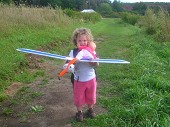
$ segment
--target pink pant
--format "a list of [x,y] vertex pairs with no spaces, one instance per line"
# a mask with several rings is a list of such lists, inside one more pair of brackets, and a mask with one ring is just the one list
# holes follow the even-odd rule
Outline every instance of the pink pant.
[[74,102],[75,106],[81,106],[85,104],[91,105],[96,103],[96,89],[97,85],[96,78],[95,78],[91,80],[86,82],[82,82],[75,80],[74,81]]

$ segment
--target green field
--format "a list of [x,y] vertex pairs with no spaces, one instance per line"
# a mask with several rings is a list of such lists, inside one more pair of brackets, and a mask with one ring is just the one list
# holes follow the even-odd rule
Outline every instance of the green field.
[[169,127],[170,119],[170,96],[169,92],[170,82],[170,43],[162,44],[155,41],[150,37],[143,34],[141,30],[136,27],[126,24],[122,22],[118,19],[106,19],[101,22],[93,26],[89,26],[94,32],[97,38],[103,38],[99,42],[97,46],[97,50],[99,57],[104,58],[111,58],[124,59],[129,61],[132,63],[129,65],[121,65],[115,64],[109,65],[103,64],[97,69],[98,79],[102,87],[99,90],[101,95],[98,99],[99,103],[104,107],[108,109],[108,113],[98,116],[96,120],[92,120],[86,121],[87,122],[79,125],[82,126],[90,126],[113,127]]
[[[73,23],[66,25],[65,24],[59,25],[50,24],[32,25],[33,24],[25,25],[24,21],[20,24],[13,24],[9,26],[0,24],[6,29],[1,30],[0,37],[0,100],[2,101],[6,98],[3,92],[12,82],[31,82],[37,77],[27,72],[27,62],[24,54],[17,52],[16,49],[21,47],[35,49],[43,47],[48,51],[55,53],[66,55],[68,54],[69,50],[73,48],[72,44],[70,44],[70,37],[73,30],[78,27],[87,27],[91,29],[97,44],[97,53],[100,58],[107,58],[124,59],[131,62],[129,65],[111,64],[101,64],[97,71],[98,81],[100,86],[98,90],[100,94],[97,98],[99,104],[106,108],[109,112],[98,116],[94,119],[90,119],[86,120],[82,123],[72,122],[73,126],[78,127],[82,126],[103,127],[169,127],[170,123],[170,46],[170,42],[162,43],[157,42],[151,37],[146,35],[138,28],[124,23],[119,19],[101,19],[103,20],[94,24],[90,23]],[[56,46],[48,46],[52,44]]]

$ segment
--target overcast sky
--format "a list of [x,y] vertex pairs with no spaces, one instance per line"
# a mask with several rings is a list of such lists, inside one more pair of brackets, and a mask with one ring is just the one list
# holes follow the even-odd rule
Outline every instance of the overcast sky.
[[[120,0],[120,1],[121,2],[126,3],[130,3],[141,2],[139,1],[144,2],[170,2],[170,0]],[[115,1],[113,0],[112,0],[110,1]],[[116,0],[118,1],[119,1],[119,0]]]

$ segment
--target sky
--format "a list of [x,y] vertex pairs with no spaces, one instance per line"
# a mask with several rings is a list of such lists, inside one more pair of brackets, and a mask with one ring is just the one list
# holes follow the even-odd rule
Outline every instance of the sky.
[[[116,0],[124,3],[129,3],[142,2],[170,2],[170,0]],[[110,1],[115,1],[113,0],[112,0]]]

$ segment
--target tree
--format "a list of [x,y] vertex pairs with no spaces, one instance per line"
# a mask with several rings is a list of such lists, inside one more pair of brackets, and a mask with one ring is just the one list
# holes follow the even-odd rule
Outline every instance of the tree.
[[112,12],[112,7],[107,3],[101,3],[98,8],[97,10],[101,15],[105,17],[109,17]]
[[135,3],[132,10],[142,15],[144,15],[147,8],[147,5],[145,3],[141,2],[137,3],[139,2]]
[[53,7],[60,6],[61,2],[60,0],[40,0],[39,3],[40,6],[52,6]]
[[11,4],[12,2],[12,0],[0,0],[0,2],[4,3],[5,4]]
[[124,10],[121,3],[119,2],[121,1],[114,0],[112,4],[112,10],[116,12],[120,12],[124,11]]
[[85,0],[76,0],[76,5],[75,6],[76,10],[83,10],[84,9],[83,6],[83,1]]

